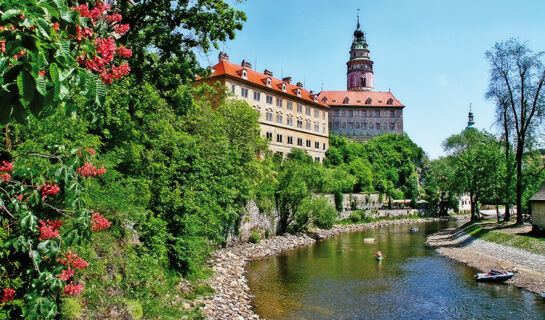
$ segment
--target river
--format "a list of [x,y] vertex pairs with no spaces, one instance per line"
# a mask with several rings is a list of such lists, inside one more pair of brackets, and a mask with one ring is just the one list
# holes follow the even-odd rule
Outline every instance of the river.
[[[250,263],[247,276],[251,290],[255,297],[255,312],[267,319],[428,319],[545,319],[545,303],[543,299],[529,292],[504,284],[477,283],[471,278],[477,270],[440,256],[425,245],[426,236],[448,226],[449,222],[419,224],[420,231],[411,234],[409,225],[395,225],[359,232],[343,234],[335,238],[317,242],[313,245],[292,250],[270,258]],[[388,257],[383,261],[378,263],[372,255],[379,249]],[[372,244],[362,242],[364,238],[376,238]]]

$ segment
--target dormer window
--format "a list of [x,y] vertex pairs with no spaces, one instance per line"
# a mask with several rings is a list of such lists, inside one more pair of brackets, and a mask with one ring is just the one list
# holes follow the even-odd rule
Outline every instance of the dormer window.
[[323,103],[327,103],[327,97],[323,97],[322,100]]
[[348,104],[349,102],[349,98],[348,97],[344,97],[346,98],[343,100],[343,104]]
[[368,98],[365,103],[366,104],[371,104],[372,103],[372,99],[370,98]]
[[286,84],[284,83],[282,83],[282,91],[285,92],[286,92]]
[[271,87],[271,78],[269,78],[271,77],[267,78],[266,83],[267,86],[270,87]]
[[391,97],[387,102],[388,105],[392,105],[393,104],[393,100]]
[[301,95],[301,89],[298,88],[297,91],[297,96],[300,97]]
[[247,71],[248,70],[244,69],[243,68],[241,76],[243,79],[247,79]]
[[317,95],[314,95],[313,97],[313,101],[315,102],[319,102],[318,101]]

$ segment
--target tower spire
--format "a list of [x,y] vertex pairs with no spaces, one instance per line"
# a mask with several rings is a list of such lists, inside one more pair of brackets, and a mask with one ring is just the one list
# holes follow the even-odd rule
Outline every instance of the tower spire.
[[474,127],[474,116],[472,112],[472,103],[470,103],[469,108],[470,110],[468,114],[468,124],[466,128],[467,129],[473,129]]
[[369,50],[365,35],[365,33],[361,30],[360,21],[360,8],[357,11],[357,27],[353,34],[354,38],[350,50],[350,58],[347,64],[347,89],[351,91],[373,91],[374,87],[373,62],[369,56]]

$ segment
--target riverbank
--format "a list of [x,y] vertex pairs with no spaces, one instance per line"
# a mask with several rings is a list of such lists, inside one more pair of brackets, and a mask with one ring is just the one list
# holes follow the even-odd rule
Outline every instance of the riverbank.
[[538,294],[545,292],[545,255],[534,253],[517,248],[488,241],[473,237],[465,232],[464,228],[444,230],[432,235],[428,236],[427,243],[430,246],[436,248],[438,253],[454,260],[461,262],[485,272],[491,269],[501,269],[515,272],[515,276],[505,283],[511,284]]
[[445,218],[424,218],[420,219],[409,219],[380,221],[368,223],[344,225],[336,225],[331,229],[327,230],[317,229],[304,234],[277,236],[267,239],[255,244],[249,243],[217,250],[210,261],[210,265],[215,274],[207,282],[215,291],[213,295],[203,299],[204,306],[202,309],[206,319],[223,320],[256,319],[261,319],[252,309],[253,298],[245,276],[246,272],[246,264],[252,261],[263,259],[298,247],[310,245],[319,240],[330,238],[348,232],[355,232],[385,226],[400,224],[417,224],[438,221]]

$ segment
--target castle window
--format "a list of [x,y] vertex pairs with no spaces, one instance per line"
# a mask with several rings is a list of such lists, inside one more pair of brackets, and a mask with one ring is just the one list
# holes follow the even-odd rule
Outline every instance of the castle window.
[[242,97],[246,97],[247,99],[248,95],[248,91],[250,91],[246,88],[241,88],[241,95]]
[[339,116],[339,110],[335,110],[335,116]]
[[368,98],[365,103],[366,104],[371,104],[372,103],[372,99],[370,98]]
[[281,143],[282,141],[282,135],[281,134],[277,134],[277,138],[276,141]]
[[287,110],[292,110],[293,108],[293,103],[290,101],[288,101],[287,104]]
[[289,126],[293,126],[293,118],[287,118],[287,125]]
[[267,95],[266,98],[266,103],[268,104],[272,104],[273,102],[273,97],[269,95]]
[[302,146],[303,144],[303,139],[301,138],[297,138],[297,144],[298,146]]
[[276,118],[276,122],[280,124],[284,123],[283,122],[283,116],[279,115],[277,115]]
[[297,120],[297,128],[301,128],[302,129],[303,128],[303,124],[302,120]]
[[319,124],[315,124],[315,131],[318,132],[319,132]]
[[366,110],[362,111],[362,117],[366,117],[367,116],[367,112],[365,111]]
[[342,122],[342,128],[345,129],[346,127],[346,122]]
[[358,121],[359,122],[355,122],[355,125],[356,129],[360,129],[360,122]]
[[306,147],[309,147],[310,149],[311,145],[311,140],[306,140]]
[[315,141],[315,148],[318,149],[320,148],[320,143],[317,141]]
[[254,91],[254,100],[259,101],[260,101],[260,92],[256,91]]
[[322,115],[322,119],[325,120],[326,116],[326,112],[323,112]]
[[236,87],[233,83],[233,85],[231,85],[231,93],[233,93],[234,95]]
[[297,104],[297,111],[298,113],[302,113],[303,106],[301,104]]
[[306,130],[311,130],[311,122],[308,122],[307,120],[306,125]]
[[243,79],[247,79],[247,72],[244,68],[242,71],[242,77]]
[[269,121],[273,121],[273,114],[271,112],[267,112],[266,115],[266,120]]
[[309,116],[311,115],[311,111],[310,107],[307,106],[305,110],[306,115],[310,115]]
[[394,130],[395,128],[395,124],[394,123],[390,123],[390,130]]
[[301,95],[301,89],[298,88],[297,91],[297,96],[300,97]]
[[388,105],[392,105],[393,104],[393,100],[391,97],[387,102]]
[[326,143],[323,143],[323,150],[326,150]]
[[276,106],[281,107],[282,107],[282,98],[277,98],[276,101]]
[[348,116],[353,117],[353,111],[351,110],[348,111]]
[[314,112],[314,116],[315,118],[319,118],[319,110],[315,110]]
[[268,139],[272,139],[273,134],[271,133],[273,132],[266,132],[266,138]]
[[368,123],[364,122],[362,124],[362,129],[367,129],[367,124]]
[[349,98],[348,97],[344,97],[346,98],[343,100],[343,104],[348,104],[349,102]]
[[376,123],[376,129],[379,130],[380,130],[380,123]]
[[322,133],[324,133],[325,135],[326,131],[326,126],[324,126],[326,125],[322,126]]
[[393,118],[395,117],[395,111],[391,111],[390,113],[390,117]]
[[284,82],[282,85],[282,91],[285,92],[286,92],[286,85]]
[[267,78],[266,86],[267,85],[269,87],[271,87],[271,78]]
[[289,144],[293,144],[293,137],[289,136],[288,135],[287,142]]

